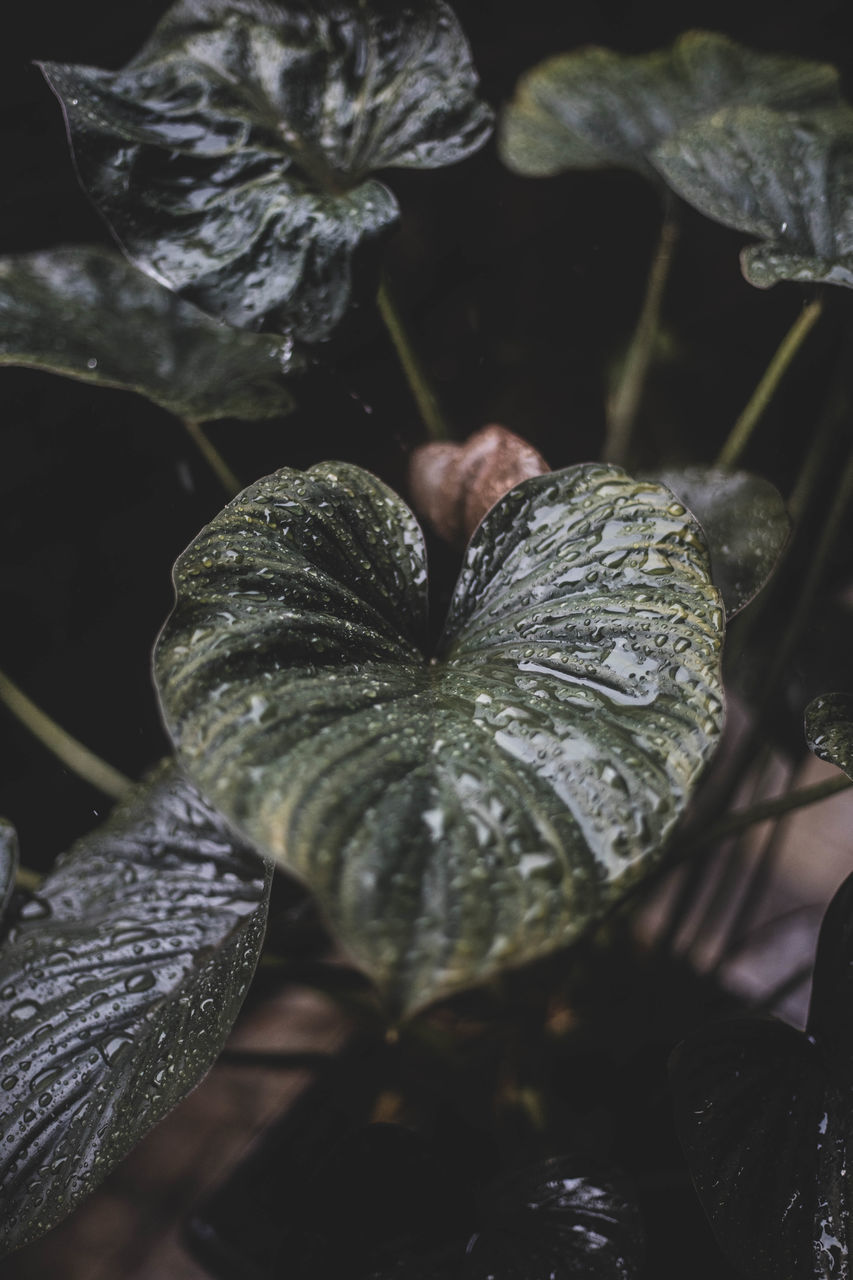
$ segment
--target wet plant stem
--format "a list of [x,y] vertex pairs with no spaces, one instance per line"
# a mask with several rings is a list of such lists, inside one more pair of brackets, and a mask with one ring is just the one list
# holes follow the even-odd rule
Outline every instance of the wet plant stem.
[[387,276],[383,272],[377,296],[378,308],[428,435],[432,441],[444,441],[451,438],[445,419],[422,363],[415,349]]
[[236,496],[244,486],[225,461],[222,456],[210,440],[199,422],[191,419],[181,419],[190,437],[220,482],[223,488],[230,498]]
[[755,428],[779,386],[790,364],[821,315],[824,303],[819,297],[803,309],[782,340],[750,399],[735,423],[717,459],[717,465],[722,468],[731,468],[736,465],[749,442]]
[[639,317],[627,351],[619,380],[612,394],[608,397],[606,433],[602,460],[623,466],[628,457],[634,427],[660,327],[661,308],[679,232],[676,202],[669,197],[665,200],[663,221],[647,281],[645,294]]
[[133,785],[131,781],[76,740],[43,711],[17,686],[4,673],[0,671],[0,702],[49,750],[65,765],[90,785],[115,799],[121,799]]

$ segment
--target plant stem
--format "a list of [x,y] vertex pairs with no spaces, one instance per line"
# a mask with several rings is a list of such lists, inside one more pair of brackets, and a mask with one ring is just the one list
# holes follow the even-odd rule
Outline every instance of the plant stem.
[[181,419],[189,435],[217,477],[230,498],[236,496],[244,486],[225,461],[222,456],[206,435],[201,424],[197,421],[190,419]]
[[121,798],[133,785],[131,781],[76,740],[32,702],[4,673],[0,670],[0,700],[40,742],[69,768],[89,784],[115,799]]
[[776,818],[812,804],[853,787],[853,780],[843,774],[806,787],[795,790],[730,814],[708,827],[683,850],[685,856],[714,844],[740,832],[748,827],[772,818]]
[[434,441],[444,441],[451,437],[436,396],[430,384],[421,361],[415,350],[387,276],[383,272],[380,282],[377,298],[378,307],[428,435]]
[[820,317],[823,307],[823,300],[819,297],[803,309],[782,340],[750,399],[735,423],[717,459],[717,466],[724,468],[734,467],[749,442],[753,431],[776,391],[793,358]]
[[603,461],[622,465],[627,460],[634,424],[653,355],[655,341],[659,331],[662,302],[679,231],[676,203],[669,197],[665,203],[663,221],[647,280],[645,295],[639,317],[628,348],[619,380],[612,394],[608,397],[606,434],[603,449]]
[[30,868],[20,866],[16,869],[15,876],[15,884],[16,888],[31,892],[36,892],[42,883],[43,876]]

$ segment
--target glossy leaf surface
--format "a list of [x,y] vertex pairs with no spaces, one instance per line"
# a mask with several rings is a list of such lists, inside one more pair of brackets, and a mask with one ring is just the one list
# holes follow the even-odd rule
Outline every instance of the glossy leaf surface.
[[773,110],[762,105],[727,109],[676,134],[654,151],[654,166],[676,192],[706,216],[760,238],[760,244],[746,248],[741,255],[742,271],[749,282],[764,289],[782,280],[830,283],[853,288],[853,111],[845,105],[801,114]]
[[74,247],[0,259],[0,364],[29,365],[89,382],[138,392],[179,416],[201,421],[231,416],[246,419],[266,418],[289,412],[293,402],[280,376],[294,367],[292,344],[278,336],[249,334],[218,323],[113,253],[99,248]]
[[17,836],[13,825],[4,819],[0,819],[0,930],[3,926],[6,910],[15,887],[15,879],[18,866],[18,847]]
[[797,109],[838,100],[838,73],[831,67],[792,57],[753,52],[716,33],[695,30],[681,35],[671,48],[642,55],[625,55],[594,46],[547,60],[526,74],[502,120],[501,153],[509,167],[522,174],[545,175],[576,168],[625,167],[655,176],[649,153],[656,145],[694,120],[734,104],[755,103]]
[[771,575],[789,536],[791,523],[779,491],[763,478],[744,472],[732,472],[710,467],[695,467],[657,472],[654,478],[668,487],[698,519],[706,536],[711,562],[712,577],[722,596],[729,619],[746,606],[762,588]]
[[697,1191],[723,1248],[734,1264],[753,1280],[774,1280],[783,1275],[793,1280],[832,1280],[850,1275],[851,1215],[853,1208],[853,1123],[850,1108],[850,1087],[853,1076],[853,1036],[850,1019],[853,948],[853,876],[837,892],[822,924],[806,1035],[776,1021],[747,1018],[705,1028],[678,1048],[671,1063],[677,1125]]
[[65,111],[81,181],[131,257],[147,271],[205,309],[239,327],[272,327],[310,343],[326,338],[349,307],[360,257],[371,258],[399,214],[393,194],[369,174],[387,167],[432,168],[463,159],[486,141],[492,114],[478,99],[467,42],[444,0],[376,0],[290,1],[280,6],[264,0],[180,0],[168,12],[138,56],[118,73],[49,63],[43,68]]
[[850,777],[853,777],[853,695],[846,693],[831,693],[815,699],[807,707],[805,713],[805,730],[808,746],[819,758],[835,765]]
[[78,842],[22,908],[0,952],[0,1088],[3,1100],[0,1175],[3,1209],[0,1241],[6,1252],[44,1233],[77,1204],[158,1120],[200,1080],[217,1056],[245,995],[263,942],[270,874],[256,854],[236,844],[220,818],[170,764],[134,792],[95,833]]
[[177,605],[159,640],[155,664],[165,718],[187,769],[240,829],[308,882],[341,940],[394,1004],[409,1010],[571,942],[655,862],[718,738],[722,717],[719,663],[723,618],[700,531],[682,505],[664,487],[633,481],[619,469],[591,464],[533,478],[514,488],[488,513],[469,546],[435,662],[426,655],[426,569],[423,539],[411,511],[375,477],[347,464],[323,464],[304,474],[285,469],[249,487],[203,531],[175,566]]

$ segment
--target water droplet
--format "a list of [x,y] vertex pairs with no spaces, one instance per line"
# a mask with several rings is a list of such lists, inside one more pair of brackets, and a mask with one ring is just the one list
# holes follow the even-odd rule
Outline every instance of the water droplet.
[[18,913],[19,919],[24,920],[42,919],[50,915],[51,909],[50,904],[37,897],[32,897],[22,905]]
[[88,370],[95,370],[98,365],[98,361],[96,357],[91,357],[86,361]]
[[17,1021],[25,1021],[31,1019],[39,1012],[39,1005],[31,999],[20,1003],[9,1010],[9,1016]]
[[3,1090],[8,1091],[14,1088],[18,1081],[18,1076],[11,1074],[3,1078],[0,1082],[0,1086]]
[[144,971],[132,975],[126,980],[125,985],[126,990],[130,993],[141,992],[148,990],[155,985],[155,976],[149,971]]

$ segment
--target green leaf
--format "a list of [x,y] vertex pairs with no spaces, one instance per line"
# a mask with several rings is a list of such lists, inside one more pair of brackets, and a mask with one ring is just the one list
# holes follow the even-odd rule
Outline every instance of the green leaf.
[[670,49],[628,56],[594,46],[546,60],[522,77],[515,98],[503,115],[500,143],[502,157],[511,170],[528,175],[548,175],[576,168],[627,167],[654,178],[656,170],[648,155],[662,140],[686,128],[696,117],[705,117],[733,104],[758,103],[798,110],[838,100],[838,73],[830,66],[783,55],[755,53],[716,33],[692,30],[679,37]]
[[744,1275],[759,1280],[810,1280],[849,1275],[853,1197],[847,1156],[853,1143],[850,1103],[853,1038],[850,1019],[853,940],[853,877],[847,879],[834,897],[822,924],[810,1011],[805,1035],[777,1021],[746,1018],[705,1028],[677,1048],[671,1066],[676,1122],[698,1195],[726,1254]]
[[789,537],[791,523],[781,496],[774,486],[760,477],[744,472],[732,472],[710,467],[697,466],[654,473],[653,478],[665,485],[690,509],[702,526],[710,554],[712,578],[723,598],[728,619],[732,617],[749,603],[766,584]]
[[187,770],[242,831],[308,882],[338,937],[394,1004],[408,1011],[572,942],[656,862],[717,739],[723,718],[719,663],[723,618],[698,525],[666,488],[633,481],[617,468],[589,465],[535,477],[514,488],[488,513],[469,546],[435,662],[425,653],[427,581],[423,537],[409,509],[375,477],[347,464],[323,464],[304,474],[286,468],[246,489],[203,531],[175,566],[177,605],[157,645],[155,667],[165,718]]
[[839,692],[821,696],[810,702],[805,711],[805,732],[808,746],[819,758],[838,767],[849,777],[853,778],[853,694]]
[[18,845],[16,832],[14,826],[5,819],[0,818],[0,929],[3,926],[8,905],[15,888],[15,878],[18,865]]
[[391,0],[333,0],[328,4],[291,0],[280,7],[265,0],[180,0],[166,14],[141,52],[120,72],[45,63],[44,72],[63,105],[81,181],[132,260],[204,309],[239,327],[272,327],[310,343],[327,338],[350,305],[359,271],[371,265],[380,241],[397,221],[398,207],[392,192],[368,175],[386,167],[432,168],[461,160],[482,145],[491,130],[491,111],[476,99],[476,79],[465,38],[444,0],[422,0],[402,6]]
[[34,366],[88,382],[135,391],[180,416],[199,421],[232,416],[245,419],[267,418],[287,413],[294,404],[279,375],[294,368],[292,344],[282,337],[244,333],[218,323],[125,261],[120,255],[100,248],[71,247],[0,259],[0,364]]
[[740,263],[746,280],[763,289],[783,280],[826,283],[853,287],[853,222],[850,212],[853,195],[853,110],[845,105],[799,114],[756,105],[725,110],[677,133],[656,149],[652,158],[658,171],[675,191],[702,213],[726,225],[760,238],[762,243],[743,250]]
[[166,764],[132,794],[99,830],[78,842],[22,908],[0,954],[0,1081],[4,1101],[0,1150],[0,1193],[4,1207],[0,1237],[5,1252],[43,1234],[66,1215],[165,1113],[196,1085],[217,1056],[250,983],[263,940],[270,876],[255,853],[238,845],[221,819],[171,765]]

